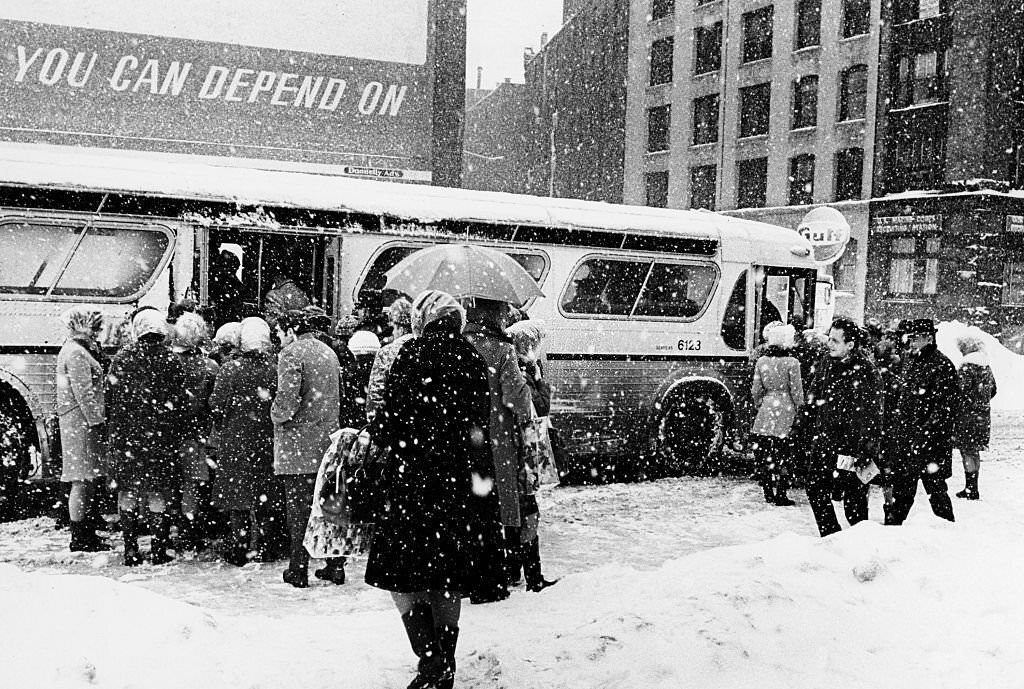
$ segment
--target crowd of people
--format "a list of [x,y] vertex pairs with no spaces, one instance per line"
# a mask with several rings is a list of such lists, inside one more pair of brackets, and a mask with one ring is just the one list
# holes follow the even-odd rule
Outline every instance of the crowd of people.
[[956,497],[979,500],[978,478],[981,452],[987,449],[991,425],[991,400],[997,390],[981,339],[964,335],[956,341],[963,358],[959,369],[936,347],[936,327],[931,319],[903,320],[887,331],[874,321],[864,327],[847,318],[836,318],[824,339],[798,321],[785,326],[781,321],[766,324],[763,333],[765,343],[757,350],[751,397],[758,409],[750,432],[765,501],[778,506],[792,506],[786,490],[794,474],[802,478],[819,533],[824,537],[842,530],[833,502],[841,502],[847,522],[852,525],[867,519],[869,484],[883,487],[885,525],[902,525],[909,515],[920,484],[925,488],[933,514],[950,521],[956,520],[946,481],[952,477],[953,448],[959,449],[964,463],[966,486]]
[[[102,312],[76,307],[61,316],[69,335],[57,359],[58,406],[63,454],[62,480],[70,484],[71,551],[97,552],[112,548],[97,532],[100,494],[116,495],[116,513],[105,517],[122,531],[124,566],[167,564],[184,552],[210,548],[231,565],[288,559],[282,581],[295,587],[307,587],[310,556],[303,544],[321,461],[340,427],[367,428],[376,447],[386,448],[379,478],[381,497],[365,573],[367,584],[390,591],[419,661],[416,687],[451,686],[462,596],[478,604],[503,600],[524,577],[527,590],[538,593],[556,582],[543,577],[540,559],[536,471],[529,467],[521,436],[525,423],[548,412],[551,394],[538,353],[544,332],[539,322],[512,323],[525,316],[505,302],[482,299],[457,300],[444,292],[426,291],[412,301],[401,297],[386,310],[392,331],[383,340],[352,318],[342,318],[332,333],[330,317],[287,282],[277,282],[265,298],[265,315],[224,324],[214,332],[190,304],[177,305],[166,313],[142,306],[128,318],[119,350],[109,361],[97,338],[104,328]],[[345,557],[328,558],[315,575],[336,585],[345,583]],[[139,548],[142,533],[151,534],[148,553]]]

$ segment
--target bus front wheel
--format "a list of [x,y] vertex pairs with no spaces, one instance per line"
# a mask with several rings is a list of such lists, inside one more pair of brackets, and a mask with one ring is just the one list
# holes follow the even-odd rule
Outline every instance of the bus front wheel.
[[654,432],[655,461],[665,475],[694,474],[711,474],[718,473],[717,463],[724,440],[725,413],[723,407],[716,397],[705,392],[685,393],[665,404]]

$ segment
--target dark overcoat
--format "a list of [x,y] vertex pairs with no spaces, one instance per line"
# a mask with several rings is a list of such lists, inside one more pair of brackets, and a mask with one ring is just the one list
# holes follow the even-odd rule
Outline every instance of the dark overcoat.
[[[913,476],[926,472],[938,479],[949,479],[952,474],[952,452],[956,418],[960,407],[960,384],[954,364],[933,344],[929,344],[916,354],[908,352],[904,370],[904,387],[900,405],[906,453],[893,464],[893,473],[903,476]],[[935,468],[929,468],[934,462]]]
[[959,371],[959,381],[962,405],[956,421],[956,429],[955,446],[963,450],[972,451],[988,450],[991,430],[991,400],[997,392],[996,382],[986,355],[982,352],[972,352],[965,356]]
[[366,583],[387,590],[401,592],[440,590],[466,593],[477,587],[478,548],[474,541],[470,503],[472,495],[471,473],[475,469],[486,472],[489,462],[488,430],[490,406],[486,364],[471,344],[455,331],[432,331],[429,325],[421,336],[404,343],[388,375],[383,408],[376,414],[372,431],[378,444],[391,447],[384,473],[384,505],[377,526],[365,574]]
[[277,385],[276,363],[271,355],[258,351],[247,351],[240,354],[223,366],[218,373],[210,401],[211,416],[220,442],[217,458],[217,469],[213,485],[213,502],[225,510],[246,510],[257,505],[258,499],[267,489],[273,475],[273,450],[274,428],[270,412]]
[[163,492],[176,488],[179,480],[177,453],[184,436],[182,420],[187,404],[184,369],[179,358],[166,347],[163,341],[139,341],[128,346],[114,357],[109,371],[106,392],[106,404],[109,437],[108,446],[111,475],[119,490],[133,489],[142,491]]
[[874,365],[860,350],[856,350],[844,359],[823,357],[817,366],[811,387],[809,402],[812,430],[812,448],[808,471],[810,477],[825,478],[834,474],[839,453],[859,458],[877,459],[881,411],[881,394],[879,377]]

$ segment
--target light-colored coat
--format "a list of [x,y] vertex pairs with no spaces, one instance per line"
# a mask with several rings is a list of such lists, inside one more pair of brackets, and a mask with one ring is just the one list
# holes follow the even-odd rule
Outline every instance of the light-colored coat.
[[271,418],[274,424],[274,472],[278,475],[315,474],[330,443],[330,434],[339,428],[339,361],[330,347],[316,339],[312,333],[305,333],[281,351],[278,362],[277,394],[271,407]]
[[763,355],[756,361],[751,393],[753,402],[759,408],[750,433],[783,438],[790,434],[797,411],[804,401],[804,396],[799,361],[791,356],[781,356]]
[[464,331],[466,337],[488,365],[488,379],[491,399],[490,436],[494,466],[495,482],[498,492],[502,525],[509,527],[519,527],[521,522],[518,479],[519,469],[518,439],[519,427],[530,419],[531,392],[518,363],[518,357],[510,339],[479,324],[469,324]]
[[60,431],[63,460],[62,481],[90,480],[103,474],[100,463],[106,448],[93,427],[106,423],[104,396],[104,373],[101,365],[83,345],[70,338],[58,352],[56,367],[57,397],[57,411],[60,421]]

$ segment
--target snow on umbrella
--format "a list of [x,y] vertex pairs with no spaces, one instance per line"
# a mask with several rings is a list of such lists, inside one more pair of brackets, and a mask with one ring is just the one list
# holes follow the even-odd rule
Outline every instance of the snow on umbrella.
[[455,297],[477,297],[507,302],[515,306],[521,306],[531,298],[544,296],[535,281],[522,266],[506,254],[486,247],[464,244],[442,244],[414,252],[386,272],[387,280],[385,288],[415,295],[429,288],[444,291]]

